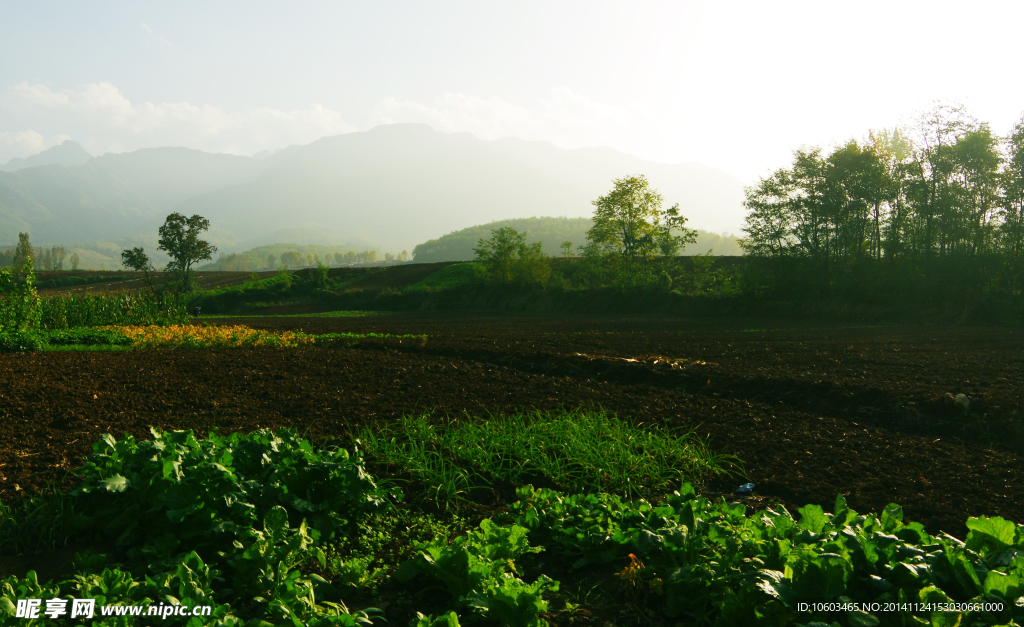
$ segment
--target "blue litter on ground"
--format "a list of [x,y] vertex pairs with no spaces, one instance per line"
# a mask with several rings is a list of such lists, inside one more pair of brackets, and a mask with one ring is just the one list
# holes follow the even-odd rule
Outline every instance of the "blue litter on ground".
[[735,493],[742,494],[747,494],[752,493],[755,487],[755,484],[751,483],[746,483],[738,488]]

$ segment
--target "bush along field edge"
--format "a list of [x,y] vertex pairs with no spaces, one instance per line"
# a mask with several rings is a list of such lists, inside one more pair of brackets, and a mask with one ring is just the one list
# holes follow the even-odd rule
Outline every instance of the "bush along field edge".
[[[47,619],[16,618],[19,599],[94,599],[103,607],[164,604],[213,607],[210,617],[169,617],[167,625],[353,625],[401,619],[418,626],[489,624],[536,627],[600,618],[603,612],[640,612],[650,624],[781,625],[1020,625],[1024,619],[1024,526],[999,518],[971,517],[967,539],[930,535],[893,503],[877,514],[858,514],[838,495],[832,514],[812,504],[793,515],[782,507],[748,514],[744,505],[701,497],[692,483],[723,468],[712,464],[680,471],[678,489],[647,498],[634,496],[662,486],[657,478],[627,494],[590,489],[602,486],[602,469],[573,468],[585,451],[561,451],[564,476],[535,475],[554,486],[575,482],[576,491],[520,484],[508,506],[483,510],[456,506],[468,502],[470,492],[444,492],[422,462],[430,457],[471,474],[473,483],[514,483],[516,464],[536,454],[481,445],[482,454],[447,455],[434,446],[445,437],[469,447],[518,424],[537,425],[536,437],[571,438],[566,422],[616,418],[521,416],[489,433],[451,433],[453,426],[404,432],[406,447],[375,443],[315,447],[291,429],[199,438],[193,432],[152,432],[152,440],[104,436],[78,474],[82,481],[73,492],[28,498],[0,509],[0,556],[35,554],[62,545],[94,547],[77,554],[72,575],[43,582],[32,572],[0,580],[0,624],[43,625]],[[148,624],[145,620],[107,614],[91,622],[100,625]],[[654,465],[674,465],[663,448]]]

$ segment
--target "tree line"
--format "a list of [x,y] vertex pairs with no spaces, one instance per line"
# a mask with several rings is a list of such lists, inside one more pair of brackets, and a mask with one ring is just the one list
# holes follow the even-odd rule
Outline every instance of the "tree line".
[[820,147],[795,150],[792,166],[780,169],[746,189],[745,251],[750,255],[775,258],[789,256],[809,258],[824,263],[870,259],[895,262],[946,257],[973,257],[996,254],[1018,263],[1024,253],[1024,118],[1005,137],[994,134],[989,125],[972,118],[962,106],[938,105],[920,118],[914,132],[904,128],[871,132],[865,141],[852,140],[826,154]]
[[22,267],[26,256],[32,259],[36,269],[48,271],[58,271],[65,270],[65,259],[72,270],[77,270],[80,262],[79,255],[73,252],[69,259],[66,250],[63,246],[53,246],[49,248],[31,246],[28,233],[19,233],[19,244],[14,248],[0,251],[0,267],[11,267],[18,268]]

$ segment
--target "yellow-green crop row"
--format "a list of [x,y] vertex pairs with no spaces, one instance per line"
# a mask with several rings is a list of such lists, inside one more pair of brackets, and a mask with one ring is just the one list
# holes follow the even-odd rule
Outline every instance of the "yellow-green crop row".
[[293,331],[276,332],[260,330],[240,325],[232,326],[208,326],[178,325],[164,326],[150,325],[148,326],[105,326],[104,329],[129,338],[135,346],[145,348],[191,347],[200,348],[273,347],[292,347],[308,345],[315,343],[315,336]]
[[329,345],[356,340],[388,337],[425,339],[425,336],[393,336],[378,334],[342,334],[312,335],[297,331],[286,331],[278,332],[255,329],[243,325],[221,326],[171,325],[125,326],[109,325],[100,328],[130,339],[133,346],[140,348],[229,348],[252,347],[275,347],[288,348],[315,345]]

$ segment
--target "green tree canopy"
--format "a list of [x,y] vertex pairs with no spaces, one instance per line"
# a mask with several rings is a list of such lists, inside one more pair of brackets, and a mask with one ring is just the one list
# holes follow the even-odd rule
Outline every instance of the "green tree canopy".
[[156,270],[142,247],[135,247],[135,248],[123,250],[121,254],[122,265],[127,268],[138,272],[142,272],[144,276],[143,281],[151,290],[153,287],[152,277],[151,273]]
[[218,251],[216,247],[199,238],[200,233],[209,229],[209,220],[197,215],[188,218],[176,212],[167,216],[165,224],[158,229],[159,236],[158,249],[166,252],[171,258],[166,271],[180,273],[185,288],[191,284],[192,265],[199,261],[212,259],[212,254]]
[[474,250],[478,260],[484,264],[490,275],[503,285],[509,283],[512,277],[513,267],[521,252],[526,249],[526,233],[517,231],[510,227],[502,227],[492,231],[490,239],[480,239]]
[[681,247],[696,240],[696,232],[685,228],[686,218],[681,215],[677,204],[665,212],[661,208],[663,199],[660,193],[650,187],[646,177],[639,175],[614,180],[614,189],[592,202],[595,208],[593,227],[587,232],[588,241],[599,250],[616,252],[632,259],[648,256],[656,251],[666,255],[675,255]]
[[33,249],[27,233],[20,233],[14,259],[15,264],[11,271],[0,270],[0,303],[0,332],[9,331],[22,331],[36,328],[39,324],[41,312],[38,298],[34,285],[35,278]]
[[1019,126],[1005,140],[993,135],[987,124],[976,122],[960,108],[940,105],[925,114],[920,121],[920,137],[914,140],[901,130],[872,132],[863,144],[852,140],[826,154],[819,148],[795,150],[792,166],[777,171],[746,189],[746,219],[744,248],[749,254],[772,257],[789,256],[808,257],[829,266],[838,261],[860,261],[868,257],[878,260],[926,259],[934,256],[977,257],[1004,252],[1018,256],[1024,242],[1020,176],[1024,138]]

